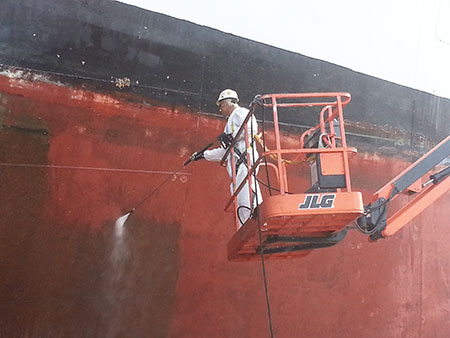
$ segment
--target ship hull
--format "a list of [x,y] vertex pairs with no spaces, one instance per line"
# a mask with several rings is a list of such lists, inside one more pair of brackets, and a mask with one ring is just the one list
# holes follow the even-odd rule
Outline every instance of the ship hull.
[[[206,161],[192,162],[174,175],[191,153],[216,139],[226,123],[213,106],[218,92],[225,87],[235,87],[242,95],[242,104],[249,103],[254,95],[275,92],[306,92],[336,90],[353,92],[353,100],[344,112],[349,132],[347,142],[360,150],[350,161],[353,190],[362,192],[364,201],[449,132],[450,101],[302,56],[154,13],[115,3],[90,1],[83,7],[64,1],[50,12],[50,1],[34,1],[6,2],[1,18],[2,71],[0,75],[0,202],[0,337],[270,337],[264,278],[266,278],[274,336],[283,337],[446,337],[450,329],[450,197],[448,193],[393,237],[373,243],[353,229],[341,243],[298,258],[266,261],[265,276],[259,261],[233,262],[227,259],[227,244],[236,231],[233,215],[222,210],[229,199],[229,178],[224,168]],[[316,120],[286,116],[283,134],[291,141]],[[309,187],[308,167],[295,173],[298,191]],[[221,47],[240,46],[230,61],[219,57]],[[139,204],[123,226],[117,226],[116,219]],[[142,200],[170,176],[168,181],[141,205]],[[20,13],[30,24],[15,26]],[[406,203],[410,197],[402,196],[397,203]]]

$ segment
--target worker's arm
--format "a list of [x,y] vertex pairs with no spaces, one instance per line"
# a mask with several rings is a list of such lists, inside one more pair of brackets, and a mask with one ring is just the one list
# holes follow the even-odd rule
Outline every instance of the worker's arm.
[[[232,121],[229,121],[231,128],[231,135],[233,139],[237,137],[237,134],[245,118],[245,116],[243,116],[241,108],[237,108],[240,110],[238,111],[233,112],[233,114],[228,118]],[[241,133],[238,137],[238,139],[242,139],[244,137],[244,133]]]
[[210,150],[206,150],[203,155],[204,155],[204,158],[208,161],[216,162],[220,162],[223,156],[225,155],[226,149],[225,149],[221,147],[219,148],[218,148]]
[[[230,117],[231,121],[230,120],[232,132],[231,134],[233,138],[238,138],[238,140],[244,140],[245,138],[245,130],[239,135],[237,137],[237,134],[242,125],[246,118],[248,113],[248,110],[244,108],[239,107]],[[252,137],[252,127],[251,127],[253,124],[253,134],[257,134],[257,127],[256,120],[253,115],[249,121],[251,122],[246,124],[249,126],[247,132],[248,134],[250,140]]]

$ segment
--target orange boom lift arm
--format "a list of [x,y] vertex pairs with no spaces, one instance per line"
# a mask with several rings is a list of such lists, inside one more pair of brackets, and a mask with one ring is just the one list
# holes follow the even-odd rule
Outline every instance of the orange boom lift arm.
[[[430,176],[428,181],[422,183],[422,180],[428,172],[434,168],[447,157],[450,156],[450,135],[426,154],[375,193],[372,197],[372,202],[365,206],[365,214],[359,218],[355,224],[360,231],[369,235],[370,240],[373,241],[393,235],[402,228],[410,221],[428,207],[441,196],[450,190],[450,166]],[[401,193],[416,194],[415,198],[393,214],[393,215],[387,218],[387,211],[389,203]]]

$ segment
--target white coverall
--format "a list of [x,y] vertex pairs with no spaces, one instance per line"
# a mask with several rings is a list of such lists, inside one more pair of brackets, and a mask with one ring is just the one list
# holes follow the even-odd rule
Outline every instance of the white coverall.
[[[246,150],[245,129],[241,133],[234,147],[242,154],[249,156],[251,166],[259,157],[256,148],[252,151],[252,136],[257,134],[257,124],[255,116],[252,116],[247,124],[248,126],[248,134],[249,146]],[[235,138],[249,111],[241,107],[236,107],[228,118],[224,131],[227,134],[231,134]],[[248,181],[237,195],[238,211],[241,227],[250,216],[250,205],[249,186]],[[248,171],[246,163],[241,163],[237,169],[236,178],[236,184],[235,188],[232,181],[230,185],[230,191],[232,195],[236,188],[240,185],[243,180],[247,178]],[[204,158],[209,161],[220,162],[224,155],[227,149],[221,147],[214,149],[204,151]],[[262,195],[257,181],[256,184],[257,199],[253,192],[253,208],[257,207],[255,203],[262,204]],[[227,159],[227,172],[232,180],[232,173],[231,154]],[[234,156],[235,164],[238,163],[239,155],[235,152]],[[252,174],[252,188],[255,193],[255,182]]]

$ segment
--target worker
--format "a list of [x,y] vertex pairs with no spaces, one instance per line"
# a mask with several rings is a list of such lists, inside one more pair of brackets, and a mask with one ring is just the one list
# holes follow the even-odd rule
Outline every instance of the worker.
[[[203,153],[196,153],[192,154],[191,159],[195,161],[199,160],[203,158],[209,161],[218,162],[222,159],[230,145],[236,136],[247,115],[249,110],[238,105],[239,100],[238,95],[234,90],[226,89],[220,93],[216,103],[219,108],[219,112],[227,118],[227,122],[223,132],[218,138],[221,144],[219,148],[204,151]],[[234,156],[236,175],[236,187],[231,181],[230,190],[232,195],[242,182],[246,179],[248,174],[247,161],[247,155],[250,159],[250,165],[253,165],[259,157],[256,148],[252,148],[252,143],[253,136],[257,134],[257,124],[255,116],[253,114],[247,124],[248,140],[250,146],[246,147],[245,130],[242,131],[234,145]],[[249,186],[248,181],[237,195],[238,210],[236,211],[241,227],[251,215]],[[253,202],[253,208],[262,203],[262,197],[258,183],[255,184],[253,176],[251,185],[253,190],[252,196]],[[227,159],[227,172],[232,180],[232,169],[231,154]]]

